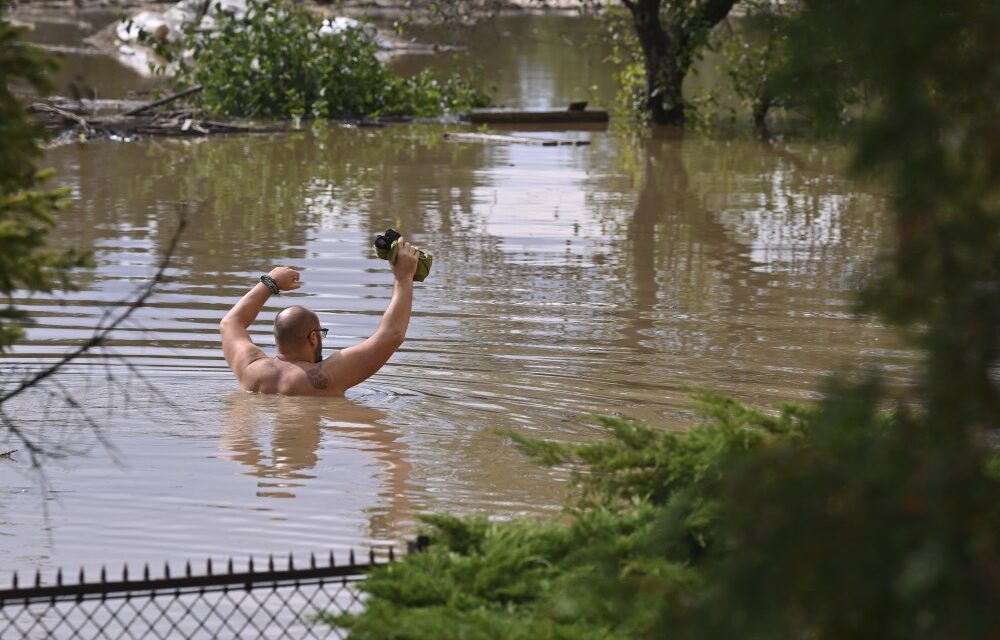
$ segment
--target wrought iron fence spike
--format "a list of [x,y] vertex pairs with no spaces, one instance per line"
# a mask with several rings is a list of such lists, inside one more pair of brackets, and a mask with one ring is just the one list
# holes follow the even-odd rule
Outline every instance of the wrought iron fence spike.
[[274,571],[274,567],[273,554],[269,554],[268,563],[268,571],[272,572]]
[[294,564],[293,553],[291,552],[289,553],[288,562],[288,570],[290,571],[294,570]]
[[[269,575],[263,573],[263,559],[256,564],[260,575],[250,576],[234,571],[235,557],[220,558],[230,575],[221,571],[213,577],[189,575],[185,580],[180,569],[172,579],[170,561],[165,561],[163,573],[167,580],[151,577],[151,564],[139,564],[135,570],[127,563],[123,563],[120,583],[109,573],[114,567],[91,565],[98,568],[100,579],[87,584],[84,566],[79,568],[80,585],[68,584],[69,572],[58,567],[55,575],[43,581],[39,567],[35,570],[35,585],[40,591],[32,590],[30,569],[25,583],[17,571],[7,574],[12,581],[14,592],[20,594],[18,601],[51,607],[51,615],[46,609],[46,620],[54,620],[57,629],[61,618],[64,625],[74,616],[82,615],[95,624],[103,623],[103,617],[91,619],[88,607],[99,599],[101,611],[109,611],[113,618],[105,623],[113,625],[115,616],[136,613],[130,620],[128,629],[121,634],[139,637],[158,633],[152,629],[162,621],[175,622],[173,607],[185,609],[190,616],[195,607],[212,606],[219,592],[231,594],[222,598],[238,597],[247,598],[247,602],[260,604],[263,613],[263,602],[278,589],[293,590],[288,601],[280,590],[278,597],[290,605],[295,599],[304,598],[303,607],[312,607],[313,587],[347,589],[356,604],[361,596],[352,584],[366,573],[363,546],[360,551],[349,549],[355,571],[346,570],[346,561],[337,572],[308,571],[301,551],[297,570],[289,575],[280,570]],[[0,638],[10,634],[1,629],[19,630],[6,616],[9,610],[0,606]],[[315,570],[321,560],[320,553],[310,552],[308,560],[309,567]],[[155,606],[161,617],[153,616],[148,619],[144,612]],[[186,560],[183,570],[190,575],[193,562]],[[295,571],[294,552],[288,555],[289,566]],[[194,599],[194,603],[179,600],[182,593]],[[160,603],[167,603],[172,593],[174,598],[162,607],[152,601],[161,597]],[[335,561],[335,552],[328,550],[331,566]],[[247,565],[253,570],[254,558],[250,555]],[[340,573],[341,577],[331,578],[328,573]],[[264,619],[265,629],[274,630]],[[236,590],[249,594],[236,596]],[[389,556],[394,558],[394,551],[390,547]],[[369,549],[370,556],[379,549]],[[7,606],[13,605],[13,600],[7,600]],[[274,555],[268,557],[273,566]],[[284,565],[279,554],[278,564]],[[214,558],[208,557],[210,567]],[[129,581],[129,573],[135,584]],[[272,618],[273,624],[281,624]],[[148,623],[150,632],[144,628]],[[256,627],[256,622],[247,623]]]
[[253,558],[254,557],[250,556],[248,564],[248,569],[249,573],[253,573],[254,571],[254,565]]
[[207,560],[207,573],[209,576],[213,575],[212,560],[210,556]]
[[330,550],[329,553],[329,566],[334,568],[335,564],[335,558],[334,554],[332,550]]
[[395,561],[394,545],[389,547],[389,549],[388,558],[390,563]]
[[351,567],[355,566],[355,554],[353,548],[351,548],[349,552],[349,564]]
[[369,551],[369,564],[373,565],[375,562],[375,553],[374,548],[370,548]]

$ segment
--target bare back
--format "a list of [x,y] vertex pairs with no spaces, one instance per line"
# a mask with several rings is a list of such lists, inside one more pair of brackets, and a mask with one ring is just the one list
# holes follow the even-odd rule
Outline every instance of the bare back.
[[323,369],[322,363],[289,362],[276,358],[264,357],[250,364],[240,378],[240,387],[247,391],[268,394],[330,396],[342,396],[344,389],[337,390],[341,385],[331,385]]

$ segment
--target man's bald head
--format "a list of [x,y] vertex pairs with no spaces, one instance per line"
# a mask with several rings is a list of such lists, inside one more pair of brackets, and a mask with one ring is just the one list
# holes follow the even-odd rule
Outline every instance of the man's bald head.
[[300,305],[295,305],[285,309],[276,316],[273,329],[276,343],[279,351],[291,351],[300,348],[307,340],[310,333],[320,328],[318,316],[312,311]]

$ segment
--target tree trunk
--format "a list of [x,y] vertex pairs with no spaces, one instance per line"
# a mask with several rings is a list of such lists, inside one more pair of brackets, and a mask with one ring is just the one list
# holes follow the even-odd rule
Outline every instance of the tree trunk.
[[680,66],[676,57],[668,54],[666,45],[644,48],[646,72],[646,104],[653,121],[658,124],[681,126],[685,123],[685,108],[682,90],[683,82],[687,69]]
[[632,12],[637,36],[644,56],[646,85],[646,105],[651,118],[656,124],[682,125],[684,121],[684,106],[681,88],[686,69],[682,71],[676,68],[678,60],[670,52],[676,49],[660,22],[660,0],[639,0],[627,5]]
[[685,123],[685,107],[682,89],[683,82],[695,57],[691,42],[699,40],[694,37],[699,30],[712,28],[726,17],[736,0],[703,0],[696,11],[695,17],[670,25],[665,29],[660,17],[661,3],[668,3],[674,0],[622,0],[632,14],[637,37],[644,56],[646,85],[646,106],[654,123],[679,126]]

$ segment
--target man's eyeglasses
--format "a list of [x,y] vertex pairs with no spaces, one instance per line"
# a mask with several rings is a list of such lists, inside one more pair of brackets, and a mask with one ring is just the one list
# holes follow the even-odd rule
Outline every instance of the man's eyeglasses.
[[315,332],[320,332],[321,334],[321,338],[326,338],[326,337],[328,333],[328,328],[318,328],[320,329],[315,329],[311,331],[306,336],[310,335]]

